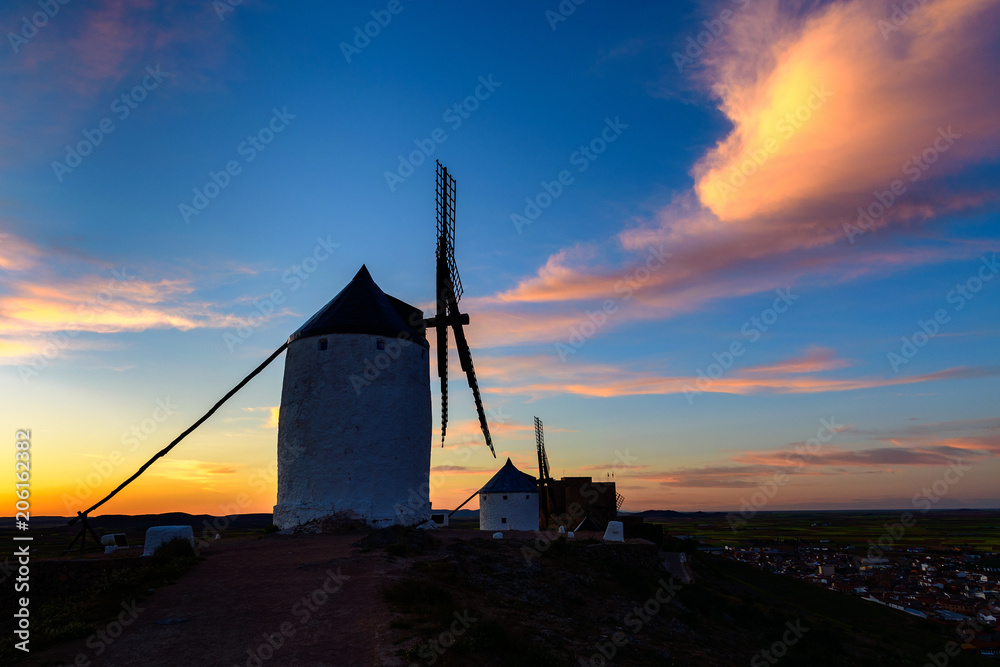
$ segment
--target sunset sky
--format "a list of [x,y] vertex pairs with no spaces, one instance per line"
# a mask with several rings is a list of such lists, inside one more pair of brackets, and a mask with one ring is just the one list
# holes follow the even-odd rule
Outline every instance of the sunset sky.
[[[532,417],[543,419],[553,475],[614,475],[627,509],[734,510],[767,496],[755,509],[1000,507],[1000,224],[1000,0],[934,0],[897,6],[889,0],[599,3],[310,3],[116,0],[55,4],[48,17],[37,2],[16,0],[0,10],[6,41],[0,59],[0,429],[13,447],[15,430],[31,429],[33,514],[72,514],[96,501],[193,422],[347,283],[364,262],[383,291],[427,310],[434,299],[434,159],[445,162],[458,183],[456,251],[472,348],[499,458],[485,448],[464,378],[453,378],[448,446],[432,451],[431,501],[452,508],[485,483],[509,456],[526,473],[537,475]],[[281,387],[283,356],[101,513],[270,512],[275,500],[276,413]]]

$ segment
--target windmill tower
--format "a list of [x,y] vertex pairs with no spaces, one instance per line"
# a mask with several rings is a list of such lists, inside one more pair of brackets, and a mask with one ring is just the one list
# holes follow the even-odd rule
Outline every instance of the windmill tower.
[[[383,293],[363,265],[354,278],[335,298],[290,336],[285,365],[278,429],[278,502],[274,509],[274,524],[285,529],[334,512],[347,512],[376,526],[403,522],[400,508],[411,508],[415,518],[430,514],[427,490],[430,460],[431,405],[428,352],[421,311]],[[423,490],[419,502],[407,504],[407,489]],[[361,376],[369,363],[378,371]]]
[[518,470],[509,457],[504,466],[479,490],[480,504],[480,530],[539,530],[539,494],[535,479],[529,475]]
[[426,320],[419,309],[382,292],[363,265],[351,283],[289,338],[278,426],[278,494],[273,523],[283,529],[336,512],[348,513],[374,526],[422,523],[430,517],[429,486],[431,423],[428,328],[436,328],[438,364],[442,399],[442,447],[447,427],[448,387],[448,327],[453,328],[462,369],[466,372],[486,443],[494,450],[463,325],[470,319],[457,308],[462,291],[454,256],[455,216],[455,182],[438,162],[437,183],[437,268],[436,317]]

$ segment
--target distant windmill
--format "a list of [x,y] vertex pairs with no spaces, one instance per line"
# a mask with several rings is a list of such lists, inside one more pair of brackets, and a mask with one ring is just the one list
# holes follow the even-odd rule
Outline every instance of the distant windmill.
[[[69,548],[79,539],[81,551],[88,533],[97,540],[86,519],[199,426],[287,348],[278,433],[278,501],[273,522],[287,528],[336,511],[350,512],[375,526],[429,520],[429,478],[431,431],[430,387],[427,328],[437,328],[438,366],[442,397],[442,446],[445,438],[448,401],[447,386],[448,326],[454,330],[459,357],[474,397],[485,442],[496,457],[464,328],[470,319],[457,308],[463,291],[454,258],[456,182],[438,162],[436,202],[437,224],[436,316],[425,321],[421,310],[386,294],[377,286],[364,265],[346,287],[206,413],[109,494],[69,522],[81,521],[81,530]],[[362,386],[351,382],[373,358],[379,371]]]
[[550,513],[553,509],[550,469],[544,444],[543,423],[536,415],[534,419],[539,476],[538,480],[540,524],[544,526],[548,524]]
[[540,525],[543,528],[561,525],[570,530],[578,530],[590,525],[589,530],[604,530],[608,521],[614,519],[624,500],[623,496],[617,492],[613,473],[606,473],[606,481],[595,481],[589,477],[564,477],[558,480],[551,477],[550,466],[545,446],[542,420],[536,416],[534,420],[539,476],[538,480]]

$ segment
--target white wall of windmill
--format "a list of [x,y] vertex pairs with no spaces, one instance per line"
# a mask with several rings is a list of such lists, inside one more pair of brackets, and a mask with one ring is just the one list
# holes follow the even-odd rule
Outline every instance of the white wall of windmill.
[[431,435],[431,406],[428,349],[410,341],[365,334],[330,334],[298,339],[290,344],[286,355],[278,431],[278,492],[273,521],[282,530],[334,513],[348,513],[374,526],[420,524],[430,519],[429,482]]
[[511,530],[539,530],[539,493],[523,492],[493,493],[483,493],[479,494],[480,502],[480,530],[507,530],[509,525]]

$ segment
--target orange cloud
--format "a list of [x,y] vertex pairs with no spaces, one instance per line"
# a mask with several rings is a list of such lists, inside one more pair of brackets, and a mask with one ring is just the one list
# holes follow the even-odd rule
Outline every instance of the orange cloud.
[[280,410],[280,406],[266,406],[264,407],[246,407],[242,409],[249,412],[262,412],[266,413],[267,417],[260,425],[260,428],[268,430],[277,429],[278,425],[278,419]]
[[150,279],[131,267],[114,268],[101,261],[56,250],[49,250],[13,234],[6,234],[0,241],[0,266],[6,273],[0,277],[0,285],[5,293],[0,305],[0,363],[18,363],[71,345],[75,349],[100,349],[108,344],[78,338],[77,334],[83,332],[102,334],[142,331],[159,328],[175,328],[179,329],[236,327],[243,323],[239,317],[222,312],[217,304],[193,299],[197,284],[189,277]]
[[[564,340],[587,319],[587,313],[610,302],[614,309],[601,333],[631,322],[663,318],[697,310],[710,301],[754,294],[809,281],[835,283],[918,265],[974,257],[992,249],[988,242],[902,237],[909,229],[941,216],[997,202],[996,188],[976,190],[951,177],[995,155],[1000,147],[1000,90],[994,84],[993,27],[1000,18],[1000,4],[995,0],[927,0],[900,29],[881,36],[877,22],[892,14],[889,0],[832,2],[800,12],[771,0],[750,4],[708,51],[702,80],[733,128],[693,166],[694,188],[681,193],[649,219],[628,227],[608,242],[569,246],[551,255],[533,276],[475,305],[474,324],[480,345],[497,346]],[[858,206],[867,206],[897,178],[907,187],[875,227],[888,227],[862,252],[847,242],[844,226],[856,222]],[[734,171],[756,155],[759,159],[743,185],[724,187]],[[663,263],[648,271],[651,256],[668,256]],[[945,139],[949,127],[961,137]]]
[[842,368],[852,365],[848,361],[835,358],[835,353],[832,349],[815,346],[811,346],[803,355],[771,365],[748,367],[742,371],[746,373],[801,373],[820,372]]
[[720,219],[729,223],[758,224],[759,217],[824,202],[870,198],[873,188],[885,190],[893,179],[902,178],[911,183],[903,165],[937,140],[939,128],[961,135],[952,145],[939,141],[940,160],[926,169],[914,161],[909,164],[921,178],[938,178],[996,153],[998,144],[996,108],[1000,105],[1000,92],[994,84],[992,48],[998,4],[995,0],[929,0],[920,4],[901,28],[881,35],[877,24],[892,14],[891,1],[853,1],[827,4],[804,19],[775,10],[777,2],[762,2],[738,19],[753,23],[754,31],[735,29],[726,34],[710,57],[711,88],[734,129],[695,165],[696,191],[701,202]]
[[[650,482],[670,487],[743,488],[755,487],[761,480],[771,478],[777,473],[792,476],[838,476],[846,474],[871,474],[890,473],[901,467],[927,467],[946,468],[959,461],[963,465],[976,465],[1000,456],[1000,422],[996,420],[969,420],[936,423],[894,431],[890,438],[907,444],[891,447],[877,446],[824,444],[817,449],[806,448],[804,442],[791,443],[780,449],[747,452],[731,457],[728,464],[677,468],[672,470],[630,473],[624,478],[638,482]],[[857,435],[862,431],[851,428],[842,430]],[[963,437],[962,432],[976,435]]]
[[26,240],[16,235],[9,233],[0,233],[0,269],[11,271],[19,271],[26,270],[35,265],[40,254],[38,248]]
[[151,477],[158,477],[170,480],[207,483],[213,481],[216,476],[233,474],[238,471],[237,467],[196,460],[172,459],[164,458],[148,471]]
[[528,396],[571,394],[593,397],[608,397],[638,395],[717,393],[748,395],[771,393],[799,394],[854,390],[914,384],[944,380],[996,376],[1000,369],[956,367],[922,375],[886,378],[828,378],[805,374],[843,367],[844,363],[823,352],[812,351],[801,357],[773,365],[766,373],[763,368],[747,369],[713,380],[691,376],[672,376],[645,370],[639,371],[611,364],[561,363],[555,355],[519,357],[485,358],[480,363],[480,377],[490,381],[482,384],[484,394]]

